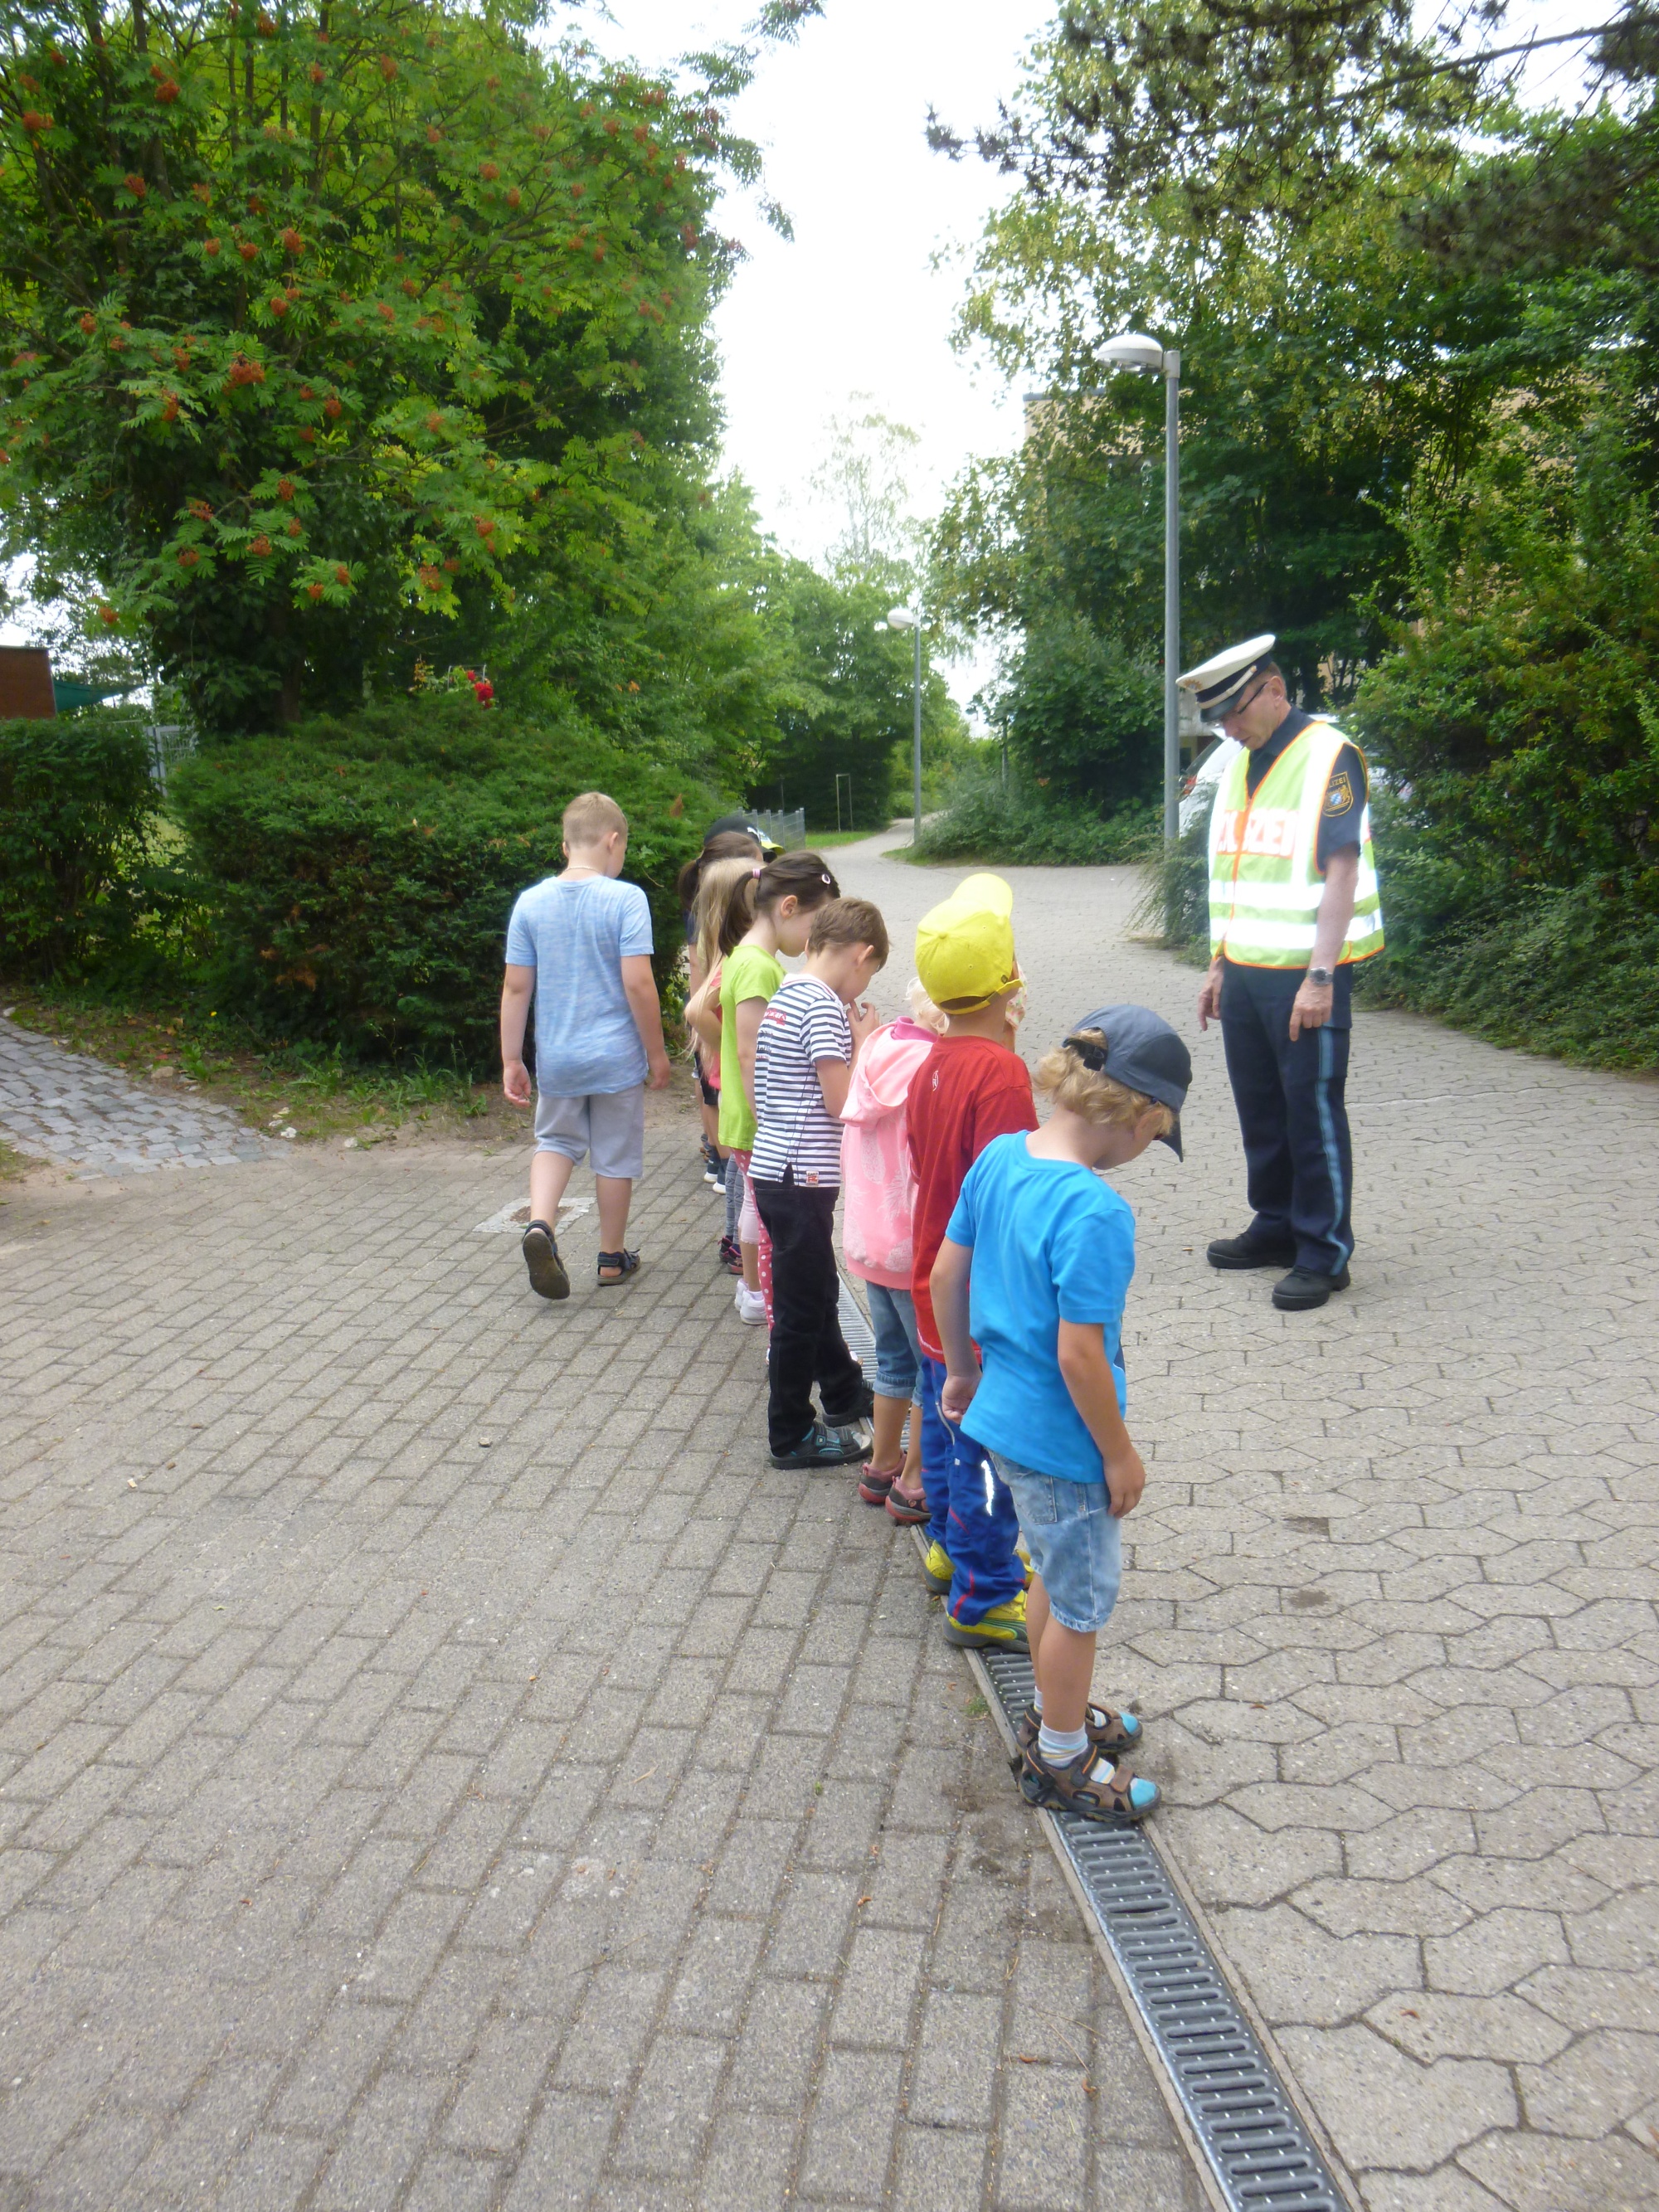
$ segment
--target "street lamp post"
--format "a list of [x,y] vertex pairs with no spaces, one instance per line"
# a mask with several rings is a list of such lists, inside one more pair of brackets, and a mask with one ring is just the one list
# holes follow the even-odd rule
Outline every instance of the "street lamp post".
[[919,607],[897,606],[890,610],[885,618],[886,627],[912,632],[914,643],[913,714],[913,846],[919,842],[921,807],[922,760],[921,750],[922,718],[921,613]]
[[1177,680],[1180,660],[1178,400],[1181,363],[1181,352],[1139,332],[1127,331],[1107,340],[1100,350],[1103,359],[1116,367],[1162,374],[1165,384],[1165,489],[1164,731],[1164,836],[1167,843],[1176,843],[1179,835],[1179,702]]

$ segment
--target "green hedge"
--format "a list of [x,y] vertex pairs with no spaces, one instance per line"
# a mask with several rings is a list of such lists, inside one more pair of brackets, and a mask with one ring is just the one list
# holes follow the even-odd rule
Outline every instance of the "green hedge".
[[145,736],[131,721],[94,712],[60,720],[0,721],[0,968],[21,975],[52,975],[83,962],[99,939],[124,934],[132,921],[127,887],[144,860],[157,802]]
[[448,1061],[483,1070],[494,1065],[505,925],[518,892],[559,868],[562,809],[578,791],[598,787],[615,796],[631,821],[627,877],[645,887],[652,904],[660,980],[671,969],[684,939],[672,883],[720,800],[684,775],[623,750],[581,722],[530,724],[462,698],[436,696],[370,708],[348,720],[316,719],[272,738],[240,740],[197,757],[175,770],[167,795],[218,919],[219,996],[270,1033],[338,1042],[357,1056]]
[[918,845],[919,859],[1014,866],[1117,864],[1145,858],[1156,842],[1157,819],[1152,808],[1133,808],[1104,819],[1081,803],[1057,801],[1016,785],[1005,793],[996,771],[976,769],[958,779],[945,811],[926,824]]

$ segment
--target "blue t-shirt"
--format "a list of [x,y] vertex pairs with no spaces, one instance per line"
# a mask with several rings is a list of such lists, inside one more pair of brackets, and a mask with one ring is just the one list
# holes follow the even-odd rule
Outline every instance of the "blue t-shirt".
[[514,904],[507,932],[506,960],[536,970],[536,1076],[538,1090],[552,1097],[614,1093],[643,1083],[647,1072],[647,1057],[623,988],[619,962],[624,957],[653,952],[653,934],[648,902],[642,889],[607,877],[563,881],[550,877],[524,892]]
[[1103,1325],[1121,1411],[1127,1407],[1121,1336],[1121,1316],[1134,1265],[1134,1223],[1128,1204],[1079,1164],[1030,1158],[1024,1133],[995,1138],[970,1168],[946,1231],[950,1241],[972,1249],[969,1327],[982,1355],[983,1377],[963,1425],[975,1442],[1041,1474],[1078,1481],[1103,1481],[1102,1456],[1072,1399],[1058,1362],[1058,1322]]

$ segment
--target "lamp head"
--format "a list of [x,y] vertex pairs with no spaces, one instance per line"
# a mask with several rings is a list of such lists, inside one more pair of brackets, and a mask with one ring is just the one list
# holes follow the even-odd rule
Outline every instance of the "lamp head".
[[889,627],[902,630],[917,628],[920,618],[916,611],[908,607],[897,606],[890,610],[885,619]]
[[1102,358],[1116,368],[1162,373],[1165,367],[1165,349],[1158,341],[1142,333],[1125,331],[1106,340],[1099,349]]

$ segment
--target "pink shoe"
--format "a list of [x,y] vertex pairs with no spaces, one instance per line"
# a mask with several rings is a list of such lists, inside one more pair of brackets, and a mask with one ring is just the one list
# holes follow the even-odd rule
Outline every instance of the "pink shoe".
[[886,1512],[896,1522],[906,1526],[918,1525],[927,1522],[931,1516],[924,1492],[906,1492],[896,1477],[890,1486],[884,1500]]

